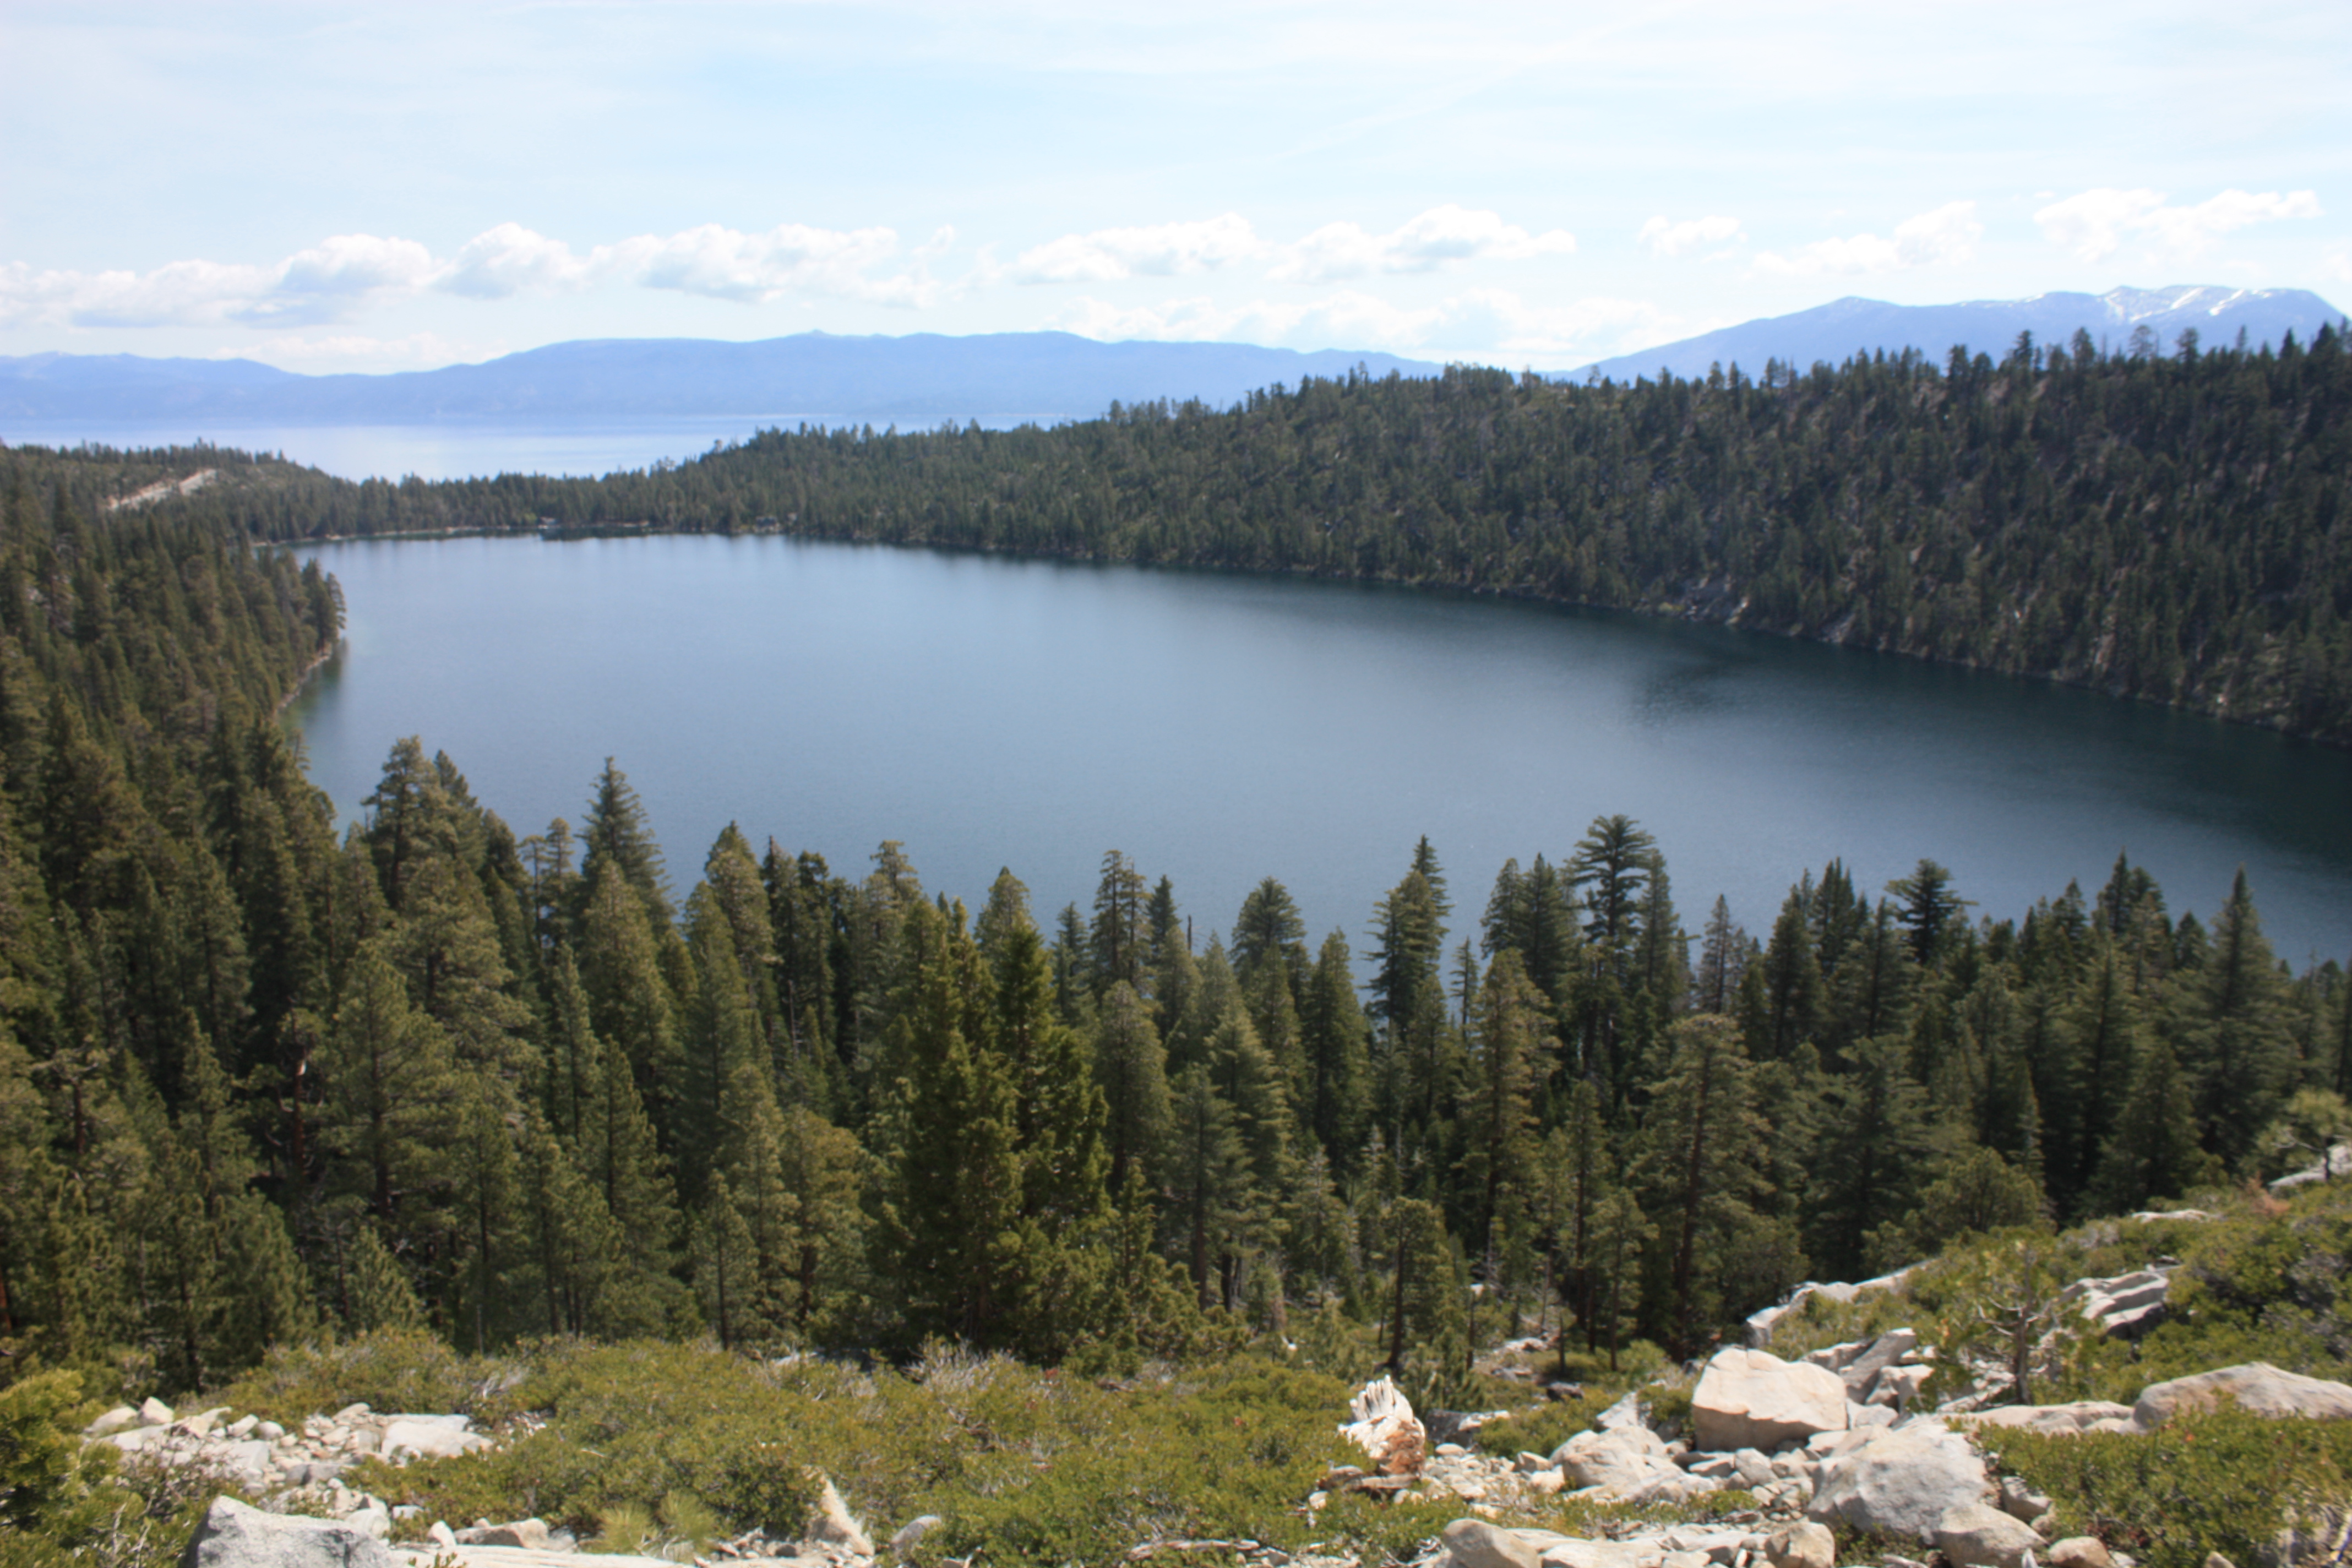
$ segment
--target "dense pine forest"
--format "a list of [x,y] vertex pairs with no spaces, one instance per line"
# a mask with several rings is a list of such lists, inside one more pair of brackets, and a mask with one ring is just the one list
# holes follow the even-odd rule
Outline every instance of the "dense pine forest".
[[360,484],[213,449],[86,455],[61,477],[85,514],[112,497],[211,468],[211,484],[155,504],[268,540],[440,530],[749,530],[1097,559],[1300,573],[1435,585],[1679,615],[2066,682],[2352,744],[2352,363],[2336,330],[2306,345],[2205,351],[2187,333],[2172,352],[2017,342],[2000,361],[1956,350],[1942,367],[1912,354],[1685,380],[1576,385],[1458,367],[1438,380],[1318,381],[1255,395],[1234,409],[1143,405],[1057,429],[768,432],[685,463],[585,481],[533,478]]
[[[517,835],[442,756],[403,740],[346,837],[274,716],[341,624],[333,582],[247,542],[258,490],[221,486],[236,505],[105,509],[85,477],[123,463],[8,456],[0,543],[0,1342],[8,1373],[81,1366],[110,1386],[216,1384],[280,1342],[405,1326],[472,1352],[540,1335],[714,1337],[723,1345],[904,1354],[940,1339],[1085,1367],[1378,1328],[1390,1361],[1442,1392],[1480,1336],[1549,1310],[1601,1354],[1643,1337],[1685,1356],[1794,1283],[1897,1267],[1964,1233],[2128,1210],[2211,1183],[2300,1165],[2343,1128],[2352,1078],[2352,984],[2334,963],[2295,977],[2272,955],[2244,879],[2200,916],[2131,866],[2021,910],[1977,910],[1937,864],[1874,889],[1832,863],[1798,885],[1761,937],[1678,907],[1664,850],[1631,815],[1571,824],[1476,885],[1449,875],[1431,844],[1395,847],[1399,880],[1357,928],[1320,936],[1271,876],[1234,910],[1187,911],[1171,880],[1109,851],[1091,907],[1038,912],[1008,870],[976,911],[928,891],[898,844],[850,868],[732,827],[678,876],[618,766],[583,783],[583,817]],[[809,492],[879,481],[887,452],[947,497],[958,453],[1095,449],[1161,463],[1204,445],[1202,497],[1241,479],[1254,430],[1370,441],[1381,414],[1421,410],[1435,449],[1398,440],[1398,486],[1482,428],[1500,448],[1610,405],[1609,429],[1677,405],[1706,431],[1737,416],[1830,428],[1859,390],[1906,388],[1908,409],[1950,401],[1932,371],[1876,362],[1793,384],[1564,392],[1496,380],[1316,385],[1229,416],[1153,412],[1057,432],[893,438],[776,437],[666,476],[535,492],[597,497],[838,460]],[[1985,420],[2177,397],[2272,454],[2197,481],[2289,497],[2227,559],[2344,549],[2334,494],[2272,403],[2235,400],[2239,385],[2295,386],[2305,429],[2343,373],[2326,344],[2305,355],[2050,363],[2026,353],[1967,395]],[[2195,538],[2221,509],[2151,479],[2126,491]],[[2317,617],[2315,577],[2272,608]],[[2056,500],[2008,520],[2021,539],[2053,518]],[[1500,483],[1501,463],[1459,479],[1466,495]],[[402,506],[478,491],[405,488]]]

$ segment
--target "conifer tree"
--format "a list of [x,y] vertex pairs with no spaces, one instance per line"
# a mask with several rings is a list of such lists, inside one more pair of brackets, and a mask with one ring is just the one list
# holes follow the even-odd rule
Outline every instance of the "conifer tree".
[[1122,982],[1111,987],[1096,1015],[1093,1058],[1106,1108],[1105,1142],[1108,1155],[1107,1189],[1114,1194],[1128,1190],[1131,1173],[1148,1181],[1161,1170],[1171,1125],[1170,1096],[1165,1069],[1165,1051],[1140,997]]
[[909,1334],[948,1333],[984,1346],[999,1343],[1011,1301],[1023,1184],[1017,1143],[1015,1089],[1003,1062],[987,1046],[987,973],[957,906],[950,913],[919,902],[909,909],[906,940],[914,968],[887,1048],[887,1141],[891,1171],[882,1224]]
[[1343,933],[1336,929],[1326,937],[1308,978],[1299,1026],[1307,1081],[1303,1106],[1307,1127],[1339,1172],[1354,1172],[1370,1117],[1371,1095],[1369,1028],[1356,995],[1351,957]]
[[2218,1178],[2219,1167],[2202,1147],[2197,1129],[2194,1095],[2168,1044],[2160,1039],[2147,1043],[2137,1053],[2116,1131],[2103,1151],[2091,1189],[2092,1203],[2099,1212],[2122,1213],[2141,1209],[2158,1197],[2180,1196],[2196,1186]]
[[1754,1159],[1763,1133],[1754,1112],[1749,1066],[1729,1021],[1702,1014],[1678,1022],[1670,1035],[1671,1051],[1644,1121],[1644,1187],[1653,1199],[1643,1206],[1660,1223],[1660,1245],[1666,1249],[1666,1328],[1678,1354],[1702,1344],[1706,1327],[1725,1315],[1727,1305],[1710,1263],[1727,1256],[1740,1228],[1756,1221],[1752,1201],[1760,1194]]
[[1475,1193],[1475,1229],[1470,1233],[1484,1257],[1490,1279],[1497,1263],[1498,1224],[1507,1224],[1506,1202],[1524,1205],[1533,1173],[1537,1125],[1535,1096],[1538,1084],[1548,1079],[1556,1044],[1544,1030],[1544,998],[1528,979],[1517,952],[1507,949],[1497,955],[1479,994],[1475,1027],[1472,1032],[1469,1085],[1465,1099],[1464,1175]]
[[602,872],[611,871],[638,897],[649,923],[657,928],[667,925],[674,916],[665,864],[638,795],[609,756],[594,787],[581,836],[583,881],[593,889]]
[[2285,989],[2254,909],[2245,871],[2240,867],[2223,908],[2215,917],[2206,959],[2180,993],[2182,1015],[2176,1026],[2176,1050],[2193,1083],[2202,1142],[2226,1164],[2236,1164],[2251,1152],[2254,1137],[2283,1104],[2291,1068],[2291,1048],[2284,1027]]

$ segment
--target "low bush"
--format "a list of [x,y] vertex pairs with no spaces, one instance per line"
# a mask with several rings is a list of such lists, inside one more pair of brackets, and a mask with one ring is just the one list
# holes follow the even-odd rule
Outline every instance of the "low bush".
[[1129,1386],[1102,1384],[1005,1361],[939,1350],[905,1373],[815,1363],[775,1366],[706,1349],[651,1344],[539,1346],[529,1375],[478,1412],[488,1420],[535,1410],[546,1426],[484,1455],[362,1469],[359,1482],[389,1500],[418,1504],[422,1521],[536,1514],[588,1538],[612,1538],[613,1521],[664,1523],[672,1541],[760,1527],[796,1533],[826,1475],[880,1536],[927,1512],[948,1521],[923,1542],[924,1556],[963,1556],[983,1543],[998,1563],[1110,1560],[1139,1542],[1163,1536],[1248,1536],[1295,1548],[1316,1533],[1303,1501],[1328,1467],[1358,1456],[1337,1435],[1349,1387],[1321,1374],[1249,1356]]
[[2053,1499],[2060,1535],[2092,1534],[2136,1557],[2145,1568],[2199,1568],[2214,1551],[2241,1564],[2265,1560],[2267,1549],[2294,1513],[2317,1505],[2352,1506],[2352,1423],[2265,1419],[2226,1408],[2178,1415],[2152,1433],[2052,1436],[2005,1429],[1980,1429],[1979,1439],[2002,1471],[2016,1474]]

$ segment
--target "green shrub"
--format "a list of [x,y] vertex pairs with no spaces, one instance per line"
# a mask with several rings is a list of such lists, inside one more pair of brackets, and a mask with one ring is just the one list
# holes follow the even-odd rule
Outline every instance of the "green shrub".
[[328,1414],[354,1403],[364,1403],[379,1412],[457,1413],[475,1415],[521,1374],[521,1363],[513,1358],[466,1358],[432,1334],[415,1330],[385,1330],[342,1341],[272,1347],[260,1365],[215,1392],[212,1401],[293,1426],[310,1415]]
[[1593,1416],[1613,1401],[1613,1393],[1588,1394],[1582,1396],[1555,1401],[1513,1412],[1509,1416],[1485,1424],[1476,1434],[1479,1448],[1489,1454],[1509,1457],[1524,1451],[1549,1455],[1575,1435],[1590,1428]]
[[2004,1429],[1979,1429],[1979,1439],[2001,1469],[2019,1476],[2053,1499],[2059,1535],[2089,1533],[2136,1556],[2145,1568],[2200,1568],[2210,1551],[2241,1563],[2258,1562],[2294,1507],[2352,1503],[2352,1423],[2263,1419],[2233,1409],[2177,1415],[2153,1433],[2051,1436]]

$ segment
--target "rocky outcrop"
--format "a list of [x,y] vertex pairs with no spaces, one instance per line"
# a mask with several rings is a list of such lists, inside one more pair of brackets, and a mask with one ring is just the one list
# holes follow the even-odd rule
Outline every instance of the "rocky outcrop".
[[1921,1346],[1915,1331],[1903,1327],[1869,1340],[1841,1344],[1807,1353],[1804,1362],[1835,1372],[1844,1384],[1849,1403],[1903,1410],[1918,1394],[1934,1370],[1935,1350]]
[[1849,1302],[1862,1296],[1900,1288],[1908,1275],[1919,1266],[1916,1264],[1884,1276],[1859,1282],[1804,1283],[1796,1286],[1781,1302],[1757,1311],[1745,1320],[1750,1346],[1760,1348],[1769,1343],[1774,1330],[1782,1318],[1800,1308],[1811,1295],[1840,1303]]
[[2116,1277],[2076,1280],[2059,1295],[2056,1306],[2063,1314],[2070,1310],[2102,1335],[2137,1340],[2168,1316],[2169,1269],[2150,1268]]
[[225,1496],[213,1501],[181,1557],[181,1568],[394,1568],[394,1556],[382,1539],[345,1521],[271,1514]]
[[2069,1436],[2085,1432],[2127,1432],[2139,1430],[2131,1406],[2110,1402],[2085,1401],[2049,1405],[2008,1405],[1946,1415],[1946,1420],[1961,1426],[1988,1426],[2020,1428],[2047,1435]]
[[1822,1441],[1825,1453],[1816,1475],[1814,1495],[1805,1512],[1817,1522],[1931,1542],[1939,1521],[1953,1508],[1990,1502],[1996,1493],[1982,1459],[1966,1438],[1933,1418],[1918,1418],[1895,1428],[1877,1429]]
[[2311,1166],[2281,1177],[2268,1184],[2272,1192],[2290,1192],[2304,1186],[2322,1183],[2352,1173],[2352,1143],[2338,1143],[2330,1147],[2321,1160]]
[[2352,1386],[2286,1372],[2263,1362],[2216,1370],[2154,1384],[2143,1391],[2132,1410],[2136,1425],[2142,1430],[2153,1429],[2179,1411],[2210,1408],[2228,1399],[2242,1410],[2268,1418],[2352,1419]]
[[1571,1489],[1591,1491],[1597,1500],[1626,1503],[1682,1502],[1720,1489],[1721,1481],[1685,1471],[1670,1458],[1667,1445],[1648,1428],[1636,1426],[1577,1434],[1551,1455]]
[[1708,1451],[1732,1451],[1750,1447],[1768,1450],[1827,1431],[1844,1430],[1849,1425],[1845,1383],[1834,1371],[1805,1363],[1789,1363],[1761,1350],[1726,1348],[1710,1359],[1693,1394],[1691,1405],[1696,1446]]

